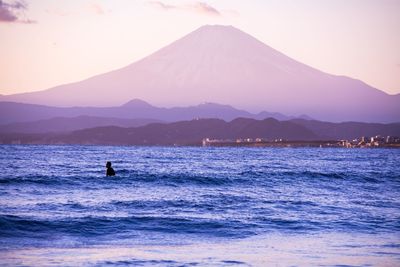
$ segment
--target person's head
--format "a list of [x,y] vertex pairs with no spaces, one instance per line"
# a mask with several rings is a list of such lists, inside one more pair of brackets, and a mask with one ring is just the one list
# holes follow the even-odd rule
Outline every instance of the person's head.
[[106,168],[110,168],[111,167],[111,163],[112,162],[108,161],[106,163]]

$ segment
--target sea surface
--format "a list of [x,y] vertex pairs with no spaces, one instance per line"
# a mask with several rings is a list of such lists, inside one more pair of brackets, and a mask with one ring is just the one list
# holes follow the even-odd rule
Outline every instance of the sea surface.
[[[400,266],[400,149],[259,148],[149,147],[119,146],[70,146],[0,145],[0,266],[272,266]],[[111,161],[117,175],[113,177],[105,177],[105,161]]]

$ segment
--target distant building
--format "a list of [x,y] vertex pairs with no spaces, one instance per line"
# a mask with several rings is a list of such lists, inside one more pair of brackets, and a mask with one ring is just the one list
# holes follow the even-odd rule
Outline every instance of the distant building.
[[207,146],[210,140],[209,138],[204,138],[202,141],[202,146]]
[[385,143],[392,144],[396,144],[400,143],[400,138],[395,136],[387,136],[385,139]]
[[352,143],[347,140],[340,140],[339,143],[340,146],[348,148],[352,148],[353,147]]

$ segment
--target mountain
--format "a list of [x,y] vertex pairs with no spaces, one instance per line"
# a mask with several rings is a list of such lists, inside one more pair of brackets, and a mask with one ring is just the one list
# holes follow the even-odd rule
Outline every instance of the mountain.
[[273,119],[258,120],[242,118],[238,118],[230,122],[226,122],[219,119],[200,119],[170,123],[155,123],[140,127],[130,128],[125,128],[113,126],[93,128],[75,131],[71,133],[53,134],[14,134],[10,135],[4,134],[0,134],[0,142],[5,143],[12,143],[12,140],[17,140],[29,143],[61,144],[91,144],[114,145],[200,145],[203,138],[231,139],[242,138],[254,138],[261,137],[270,139],[281,138],[299,140],[312,140],[316,138],[316,135],[302,126],[289,122],[283,122]]
[[38,134],[18,133],[0,133],[0,143],[9,144],[17,143],[40,144],[85,144],[108,145],[200,145],[203,138],[233,140],[251,138],[261,138],[270,140],[281,139],[292,141],[326,141],[346,139],[350,140],[364,136],[400,136],[400,123],[387,124],[367,123],[331,123],[298,119],[289,121],[279,121],[271,118],[262,120],[257,120],[245,118],[238,118],[228,122],[218,119],[199,119],[169,123],[152,123],[144,126],[127,128],[112,126],[98,127],[63,133],[42,133]]
[[341,139],[352,140],[359,137],[363,136],[370,137],[378,135],[385,136],[395,136],[400,137],[400,123],[392,123],[388,124],[374,123],[350,122],[334,123],[311,120],[298,119],[294,119],[289,121],[296,124],[297,124],[306,128],[318,135],[321,139],[326,140],[337,140]]
[[202,27],[154,53],[128,66],[78,82],[59,86],[38,92],[1,96],[0,101],[9,101],[61,106],[111,106],[120,105],[129,99],[139,98],[161,106],[192,105],[201,102],[228,103],[233,106],[252,111],[273,110],[288,114],[306,114],[318,120],[339,121],[390,122],[400,121],[400,95],[389,95],[360,81],[343,76],[330,75],[308,66],[288,57],[245,33],[233,27],[216,25]]
[[152,123],[160,122],[159,120],[151,119],[125,119],[117,118],[97,117],[81,115],[81,116],[69,118],[63,117],[56,117],[49,119],[27,122],[20,122],[3,125],[0,125],[0,133],[37,133],[60,132],[69,132],[82,129],[104,126],[134,127],[143,126]]
[[[227,105],[222,105],[211,103],[207,103],[189,107],[161,108],[155,107],[141,100],[135,99],[121,106],[115,107],[57,107],[9,102],[0,102],[0,130],[9,127],[4,124],[35,122],[39,125],[43,125],[42,120],[48,120],[57,117],[71,118],[81,116],[128,119],[143,119],[143,118],[161,121],[173,122],[174,121],[191,120],[195,118],[217,118],[229,121],[239,117],[259,119],[263,119],[271,117],[281,120],[293,119],[293,117],[289,117],[279,113],[272,113],[264,111],[258,114],[253,114],[243,110],[239,110]],[[26,128],[36,127],[31,123],[26,125]],[[128,126],[114,123],[108,125],[123,126]],[[18,129],[23,129],[23,124],[18,124]],[[67,123],[74,123],[71,121],[64,121]],[[94,126],[99,126],[103,125],[91,125]]]

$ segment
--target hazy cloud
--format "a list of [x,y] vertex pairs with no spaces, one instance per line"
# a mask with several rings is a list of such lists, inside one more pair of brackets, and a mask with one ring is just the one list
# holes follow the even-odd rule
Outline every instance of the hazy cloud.
[[93,3],[89,5],[90,10],[96,14],[99,15],[104,15],[106,13],[104,9],[100,4],[96,3]]
[[217,9],[204,2],[195,2],[190,4],[182,5],[173,5],[167,4],[161,1],[149,1],[148,3],[156,7],[166,11],[175,9],[178,10],[187,10],[195,12],[201,14],[217,16],[219,16],[222,14]]
[[26,2],[22,0],[9,2],[5,2],[1,0],[0,1],[0,22],[7,23],[35,23],[34,21],[27,19],[24,12],[27,10],[27,6]]
[[196,12],[205,14],[212,15],[220,16],[221,14],[218,10],[204,2],[197,2],[193,4],[192,7]]
[[160,1],[149,1],[148,3],[154,6],[165,10],[174,9],[178,9],[178,6],[174,5],[169,5],[164,3]]

